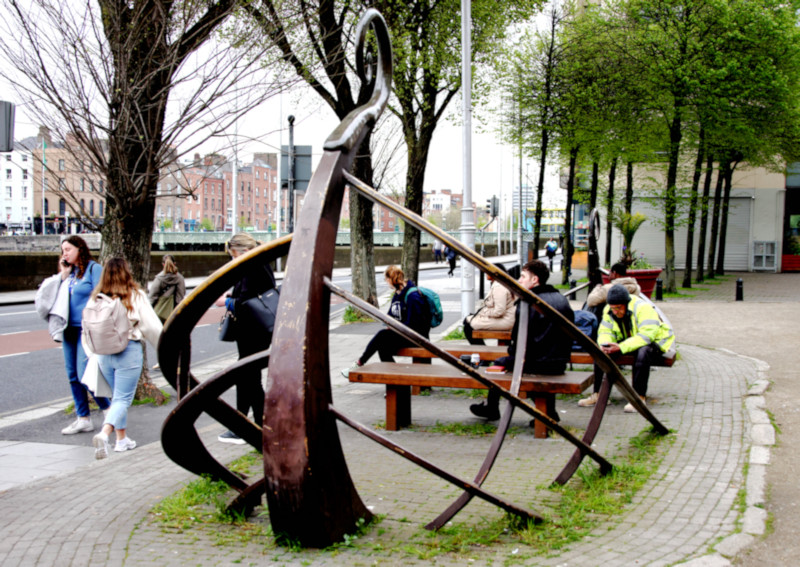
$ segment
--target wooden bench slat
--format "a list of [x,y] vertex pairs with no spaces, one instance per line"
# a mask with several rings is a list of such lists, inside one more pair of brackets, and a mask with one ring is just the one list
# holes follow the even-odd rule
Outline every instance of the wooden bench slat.
[[[416,364],[382,362],[368,364],[351,370],[349,376],[350,382],[387,384],[411,386],[461,388],[470,389],[486,389],[484,385],[449,365]],[[560,375],[523,375],[520,390],[528,393],[541,392],[548,393],[579,394],[592,384],[592,375],[585,372],[570,372]],[[510,388],[511,374],[486,373],[485,369],[480,369],[483,375],[505,389]]]
[[[463,355],[479,354],[482,361],[492,361],[507,355],[507,346],[450,344],[436,343],[439,347],[458,358]],[[396,356],[410,357],[422,359],[427,358],[436,358],[433,353],[421,347],[404,347],[397,352]],[[593,359],[588,353],[579,351],[572,351],[570,362],[574,364],[593,364]],[[619,366],[631,366],[634,362],[634,355],[622,355],[615,360]],[[671,367],[676,362],[674,357],[664,359],[666,363],[652,365]]]

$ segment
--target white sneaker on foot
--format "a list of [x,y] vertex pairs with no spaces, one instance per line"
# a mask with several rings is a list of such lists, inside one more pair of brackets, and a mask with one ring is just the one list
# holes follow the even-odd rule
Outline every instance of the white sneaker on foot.
[[577,402],[580,407],[590,407],[596,405],[599,397],[599,393],[594,392],[589,397],[582,399]]
[[109,450],[108,440],[108,436],[102,433],[94,435],[92,443],[95,448],[95,459],[98,460],[104,459],[108,456]]
[[90,432],[94,430],[93,422],[89,419],[85,419],[77,418],[73,423],[61,430],[61,434],[68,435],[75,434],[85,432]]
[[134,449],[137,446],[135,441],[129,438],[130,437],[125,437],[125,438],[117,440],[114,450],[116,452],[123,452]]
[[350,371],[355,369],[361,366],[358,362],[356,362],[350,367],[342,370],[341,373],[343,377],[348,378],[349,378],[349,375]]
[[[627,403],[629,404],[626,404],[623,411],[626,413],[638,413],[638,411],[631,403]],[[646,406],[646,398],[642,396],[640,396],[642,404]]]

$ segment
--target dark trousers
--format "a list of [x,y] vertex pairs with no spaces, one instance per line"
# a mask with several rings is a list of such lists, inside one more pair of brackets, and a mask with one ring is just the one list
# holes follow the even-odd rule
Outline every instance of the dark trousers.
[[485,341],[483,339],[479,339],[473,338],[473,329],[468,322],[466,317],[463,322],[463,327],[465,336],[469,344],[476,345],[485,345]]
[[448,258],[449,266],[449,270],[448,275],[452,276],[454,271],[456,267],[456,258],[454,257],[452,258]]
[[[256,369],[243,372],[241,377],[238,381],[236,389],[236,409],[246,416],[252,407],[254,422],[260,427],[263,423],[265,395],[261,379],[261,371]],[[252,340],[248,336],[246,340],[237,340],[237,347],[240,359],[266,349],[271,343],[272,333],[254,332],[256,340]]]
[[[635,360],[632,371],[633,387],[637,394],[643,397],[646,396],[648,385],[651,366],[655,363],[663,361],[663,354],[657,346],[653,345],[646,345],[634,351],[635,356]],[[594,392],[599,392],[603,374],[602,369],[596,365],[594,367],[594,374],[595,378],[593,386]]]
[[359,359],[359,364],[365,364],[373,354],[378,353],[382,362],[394,362],[393,356],[399,349],[415,345],[411,341],[389,329],[384,329],[375,334],[368,344],[365,350]]
[[[523,372],[527,374],[533,374],[556,375],[564,374],[565,370],[565,364],[561,363],[554,363],[541,362],[531,368],[524,368]],[[500,396],[497,390],[492,388],[488,390],[486,406],[498,408],[499,404]],[[513,370],[514,362],[514,357],[509,356],[496,360],[495,364],[503,365],[508,370]]]

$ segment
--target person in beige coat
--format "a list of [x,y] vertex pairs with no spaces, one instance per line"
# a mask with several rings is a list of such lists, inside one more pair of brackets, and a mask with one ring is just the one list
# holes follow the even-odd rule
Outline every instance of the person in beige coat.
[[[514,324],[515,316],[515,297],[509,290],[494,280],[487,273],[487,278],[491,283],[490,289],[481,306],[476,313],[467,316],[463,322],[465,336],[470,344],[486,344],[482,339],[474,339],[472,330],[511,330]],[[504,266],[499,264],[494,265],[505,272]]]

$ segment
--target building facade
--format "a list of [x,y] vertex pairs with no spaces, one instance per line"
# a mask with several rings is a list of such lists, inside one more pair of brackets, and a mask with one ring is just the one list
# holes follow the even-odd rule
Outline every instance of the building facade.
[[2,177],[2,183],[0,193],[0,234],[31,234],[33,230],[33,154],[34,140],[31,138],[15,144],[13,151],[0,153],[0,173]]

